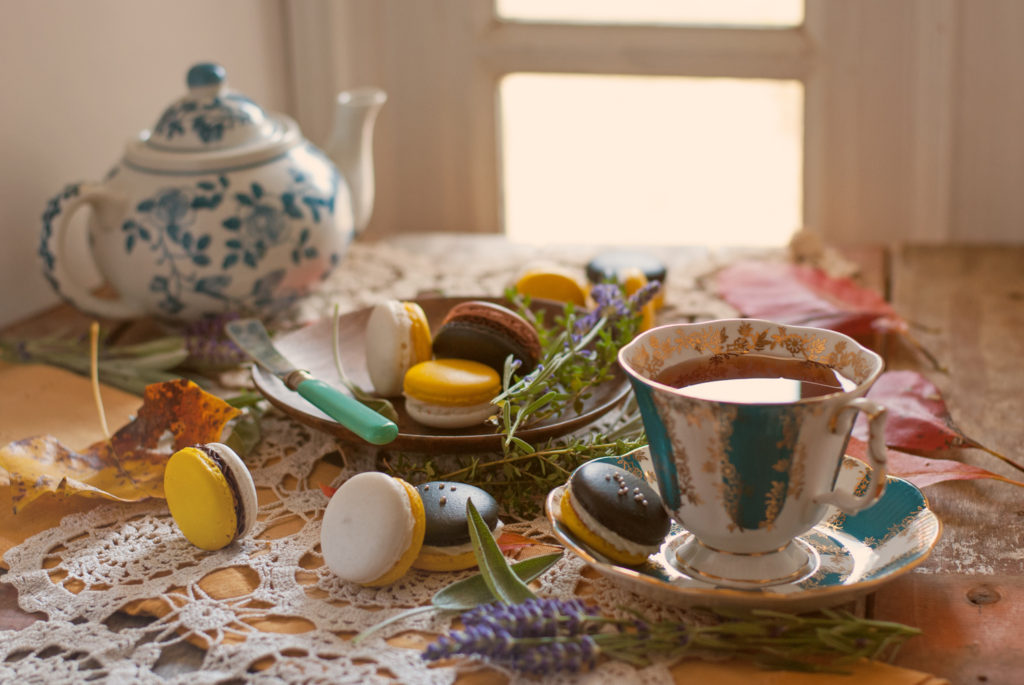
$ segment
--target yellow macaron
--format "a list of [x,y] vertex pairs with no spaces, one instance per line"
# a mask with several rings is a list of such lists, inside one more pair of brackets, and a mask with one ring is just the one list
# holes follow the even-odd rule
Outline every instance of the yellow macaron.
[[479,362],[461,359],[437,359],[419,363],[409,369],[404,378],[405,409],[414,420],[424,425],[442,428],[455,428],[471,426],[482,422],[498,411],[490,401],[501,392],[501,379],[493,368]]
[[570,302],[579,307],[586,307],[588,288],[582,276],[571,270],[557,265],[539,265],[526,268],[517,279],[515,285],[516,292],[535,298],[547,299],[562,302]]
[[255,524],[258,507],[256,490],[250,473],[244,463],[229,446],[219,443],[210,443],[181,449],[172,455],[165,468],[163,484],[166,500],[173,519],[185,537],[194,545],[205,550],[218,550],[250,532]]
[[334,493],[325,510],[321,528],[321,548],[325,562],[334,574],[343,580],[369,587],[389,585],[405,575],[421,551],[426,526],[423,502],[415,488],[403,480],[378,472],[364,472],[351,477]]

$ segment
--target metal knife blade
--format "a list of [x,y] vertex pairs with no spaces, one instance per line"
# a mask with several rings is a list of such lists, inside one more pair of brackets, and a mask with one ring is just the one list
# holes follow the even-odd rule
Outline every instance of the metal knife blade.
[[275,347],[265,327],[259,320],[250,318],[230,321],[225,325],[225,332],[238,346],[258,364],[283,381],[285,385],[357,435],[370,443],[380,445],[392,442],[398,436],[398,428],[396,424],[349,395],[321,380],[313,378],[309,371],[298,368],[287,360]]

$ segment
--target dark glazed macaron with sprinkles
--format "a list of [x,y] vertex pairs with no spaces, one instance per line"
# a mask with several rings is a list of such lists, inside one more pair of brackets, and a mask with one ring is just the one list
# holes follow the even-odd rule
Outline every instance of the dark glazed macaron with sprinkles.
[[460,303],[449,310],[433,338],[433,350],[435,357],[465,359],[479,362],[491,367],[499,374],[503,373],[505,359],[510,355],[522,362],[518,374],[527,374],[537,365],[541,352],[539,339],[536,329],[520,315],[505,307],[491,302],[474,300]]
[[617,466],[597,460],[580,465],[571,475],[560,502],[560,518],[573,534],[595,551],[620,564],[635,566],[643,563],[649,555],[657,552],[670,530],[670,521],[656,490],[644,480]]
[[477,564],[470,539],[466,502],[470,499],[488,528],[493,534],[501,525],[498,515],[499,506],[494,497],[480,488],[462,483],[445,481],[435,481],[421,484],[416,487],[424,506],[426,527],[423,544],[419,555],[413,564],[414,568],[432,571],[450,571],[471,568]]

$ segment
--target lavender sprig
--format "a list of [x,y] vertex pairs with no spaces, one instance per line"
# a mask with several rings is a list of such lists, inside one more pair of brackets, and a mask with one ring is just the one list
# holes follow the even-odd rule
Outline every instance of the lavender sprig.
[[859,618],[847,612],[823,611],[820,615],[802,616],[770,611],[755,611],[742,615],[708,612],[714,623],[697,625],[668,621],[650,622],[637,613],[633,619],[610,619],[578,600],[534,599],[516,605],[494,604],[482,606],[461,615],[463,629],[440,637],[426,648],[422,658],[431,661],[457,656],[476,656],[509,669],[537,675],[556,671],[578,672],[593,667],[599,655],[643,666],[656,658],[674,660],[687,656],[726,656],[750,660],[764,667],[795,670],[842,672],[842,668],[862,658],[892,658],[901,643],[921,631],[901,624]]
[[632,340],[639,328],[642,318],[642,308],[661,287],[655,280],[627,298],[621,285],[610,283],[597,284],[590,292],[596,306],[580,316],[573,304],[566,305],[554,329],[547,327],[529,307],[529,300],[510,292],[508,296],[524,316],[532,319],[541,337],[542,357],[536,368],[520,380],[513,379],[514,360],[510,360],[503,377],[503,392],[492,401],[502,409],[498,414],[499,427],[504,435],[503,450],[506,458],[516,452],[531,453],[536,449],[516,436],[519,429],[548,418],[583,409],[583,403],[595,387],[611,378],[619,349]]

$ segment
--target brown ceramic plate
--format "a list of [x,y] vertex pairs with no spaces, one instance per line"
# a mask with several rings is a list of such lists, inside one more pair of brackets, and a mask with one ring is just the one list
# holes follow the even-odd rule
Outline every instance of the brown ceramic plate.
[[[501,436],[488,424],[464,429],[436,429],[419,424],[407,415],[402,398],[391,398],[399,417],[399,436],[386,449],[424,453],[488,451],[500,451]],[[276,337],[274,343],[287,359],[300,368],[307,369],[317,378],[341,388],[333,357],[332,320],[328,318],[301,329]],[[614,407],[627,396],[629,389],[625,375],[617,367],[614,378],[596,387],[578,414],[549,419],[519,432],[518,436],[531,443],[542,442],[586,426]],[[289,389],[279,379],[255,365],[252,372],[256,387],[271,403],[300,422],[334,435],[344,442],[368,444]],[[371,309],[365,308],[340,316],[339,342],[342,363],[346,373],[354,383],[368,390],[373,388],[366,368],[364,333]],[[453,298],[437,297],[415,300],[422,306],[433,331],[437,329],[446,313],[458,303],[471,299],[481,299],[501,303],[497,298]],[[559,303],[537,300],[533,306],[547,311],[547,321],[562,310]]]

